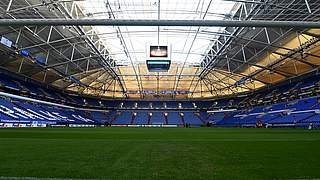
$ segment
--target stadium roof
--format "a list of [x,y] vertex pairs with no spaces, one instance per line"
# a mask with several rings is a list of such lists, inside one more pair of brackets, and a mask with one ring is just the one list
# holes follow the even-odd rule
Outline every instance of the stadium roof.
[[[99,34],[99,36],[109,49],[111,56],[115,59],[117,64],[124,65],[128,65],[134,63],[140,63],[144,64],[146,59],[146,45],[151,43],[156,44],[171,44],[173,53],[172,58],[172,63],[185,63],[199,65],[201,61],[212,45],[215,40],[219,37],[219,33],[223,33],[224,27],[207,27],[203,28],[197,27],[166,27],[146,26],[141,27],[131,26],[111,27],[97,26],[94,28]],[[109,2],[104,0],[86,0],[82,6],[86,14],[96,18],[133,19],[159,19],[166,20],[176,19],[193,20],[198,19],[223,20],[225,16],[234,13],[233,9],[236,3],[232,2],[218,0],[204,1],[176,0],[167,0],[157,1],[113,1]]]
[[[184,26],[45,26],[28,25],[30,26],[18,26],[0,27],[0,35],[13,42],[15,49],[1,45],[0,50],[3,55],[0,62],[1,67],[48,84],[83,94],[111,97],[118,97],[141,98],[147,97],[182,98],[208,98],[233,94],[250,91],[294,77],[318,69],[320,55],[319,46],[319,30],[307,28],[271,27],[248,27]],[[132,0],[119,0],[115,1],[101,0],[4,0],[0,2],[0,10],[3,19],[63,19],[67,20],[78,19],[146,20],[226,20],[243,22],[254,21],[266,22],[275,21],[292,21],[319,22],[320,3],[316,0],[200,0],[196,1],[186,0],[156,0],[152,1]],[[169,71],[157,73],[148,71],[145,64],[147,44],[172,44],[172,64]],[[21,56],[21,50],[26,50],[30,53],[30,57]],[[40,56],[46,61],[42,64],[36,63]]]

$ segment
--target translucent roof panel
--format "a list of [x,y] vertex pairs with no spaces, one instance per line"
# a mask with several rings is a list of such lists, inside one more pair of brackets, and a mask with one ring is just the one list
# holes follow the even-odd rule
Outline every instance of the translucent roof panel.
[[[172,50],[172,62],[175,63],[199,64],[213,43],[218,37],[219,32],[223,32],[225,28],[219,27],[163,27],[136,27],[132,26],[126,27],[107,27],[95,26],[95,30],[107,47],[110,54],[116,60],[117,64],[127,64],[140,62],[143,63],[146,59],[146,48],[148,44],[171,44]],[[90,17],[107,19],[154,19],[183,20],[198,20],[202,19],[209,20],[221,20],[231,16],[235,11],[237,6],[235,2],[219,0],[199,0],[195,1],[189,0],[160,0],[160,14],[158,10],[159,6],[158,0],[145,1],[141,0],[115,0],[111,1],[103,0],[87,0],[81,3],[86,14]],[[159,33],[159,43],[158,40],[158,31]]]

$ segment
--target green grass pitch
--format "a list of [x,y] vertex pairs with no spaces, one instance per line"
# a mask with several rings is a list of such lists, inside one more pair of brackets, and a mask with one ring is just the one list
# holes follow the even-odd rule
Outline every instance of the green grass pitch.
[[315,179],[320,178],[320,131],[316,130],[290,129],[249,129],[181,128],[102,128],[82,129],[46,128],[44,129],[0,129],[0,179],[6,179],[12,177],[62,178],[83,179],[188,179],[192,180],[199,179]]

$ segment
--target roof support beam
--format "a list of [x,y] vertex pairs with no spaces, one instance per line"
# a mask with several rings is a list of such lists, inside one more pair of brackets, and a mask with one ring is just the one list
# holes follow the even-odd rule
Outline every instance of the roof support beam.
[[7,6],[6,11],[7,12],[10,10],[12,3],[13,0],[10,0]]
[[[304,46],[300,46],[297,50],[290,52],[283,56],[279,59],[264,67],[271,68],[277,64],[278,64],[283,61],[289,58],[292,58],[296,53],[300,53],[302,49],[304,49],[308,48],[314,44],[320,41],[319,39],[315,39],[308,42],[309,43],[302,45]],[[261,69],[259,70],[258,70],[254,72],[247,76],[247,77],[251,78],[255,76],[264,70],[265,69]]]
[[[126,93],[124,92],[126,91],[124,87],[125,87],[123,83],[119,77],[118,73],[113,69],[111,64],[110,61],[110,56],[107,56],[107,57],[103,55],[99,48],[98,49],[93,41],[93,40],[87,37],[85,41],[91,46],[92,50],[99,54],[101,61],[97,61],[98,63],[104,67],[106,71],[110,72],[111,76],[112,76],[117,80],[119,81],[119,84],[125,97],[127,97]],[[64,5],[63,7],[60,3],[59,5],[60,5],[59,7],[66,15],[69,19],[61,19],[59,20],[68,21],[75,21],[75,22],[79,20],[78,18],[74,19],[72,15]],[[83,27],[76,25],[75,29],[80,36],[84,36],[87,35]],[[46,19],[38,19],[41,20],[48,20]]]
[[313,13],[312,12],[309,5],[308,0],[305,0],[306,5],[309,13]]
[[295,76],[295,74],[292,74],[292,73],[279,70],[271,68],[257,64],[256,63],[244,62],[240,60],[233,58],[229,58],[229,60],[239,63],[243,64],[247,64],[247,65],[256,67],[267,70],[272,71],[283,76],[287,78],[291,76]]
[[254,20],[250,21],[220,20],[140,20],[118,19],[0,19],[0,26],[33,26],[37,25],[42,26],[187,26],[210,27],[214,26],[217,27],[267,27],[290,28],[320,28],[320,22],[302,21],[268,21]]

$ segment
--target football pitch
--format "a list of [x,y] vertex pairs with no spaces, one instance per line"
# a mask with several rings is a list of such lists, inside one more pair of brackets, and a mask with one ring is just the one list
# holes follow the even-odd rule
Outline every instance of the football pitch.
[[118,179],[188,179],[192,180],[199,179],[315,179],[320,178],[320,130],[288,129],[265,129],[183,128],[85,128],[81,129],[63,128],[46,128],[44,129],[0,129],[0,179]]

